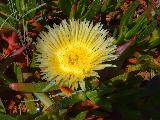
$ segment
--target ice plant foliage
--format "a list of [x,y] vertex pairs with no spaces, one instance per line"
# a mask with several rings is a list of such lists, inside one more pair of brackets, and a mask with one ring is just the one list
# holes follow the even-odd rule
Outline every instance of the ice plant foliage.
[[105,63],[103,62],[114,60],[118,57],[114,54],[116,50],[116,46],[114,45],[113,44],[113,38],[111,37],[106,38],[108,33],[106,30],[102,29],[102,25],[99,23],[93,26],[93,22],[85,21],[75,20],[71,20],[70,19],[68,24],[64,19],[60,25],[53,25],[53,28],[48,28],[49,33],[43,32],[41,33],[36,46],[37,52],[36,58],[37,64],[36,64],[41,70],[44,79],[49,80],[49,81],[54,80],[56,84],[62,86],[70,87],[73,89],[77,89],[79,85],[82,90],[85,90],[85,83],[84,79],[87,77],[94,76],[99,77],[98,73],[94,71],[96,70],[100,70],[105,68],[106,67],[115,67],[114,65]]

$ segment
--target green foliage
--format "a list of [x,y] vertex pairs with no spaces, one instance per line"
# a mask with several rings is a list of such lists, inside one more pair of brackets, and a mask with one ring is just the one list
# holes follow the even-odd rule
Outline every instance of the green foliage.
[[34,101],[32,100],[34,99],[31,93],[25,93],[26,102],[25,103],[26,106],[29,110],[29,112],[31,115],[36,114],[36,106]]
[[121,27],[126,26],[129,24],[130,24],[131,21],[130,21],[133,16],[133,15],[139,4],[136,0],[135,2],[134,2],[130,5],[125,13],[121,19],[120,24],[120,29],[121,31]]
[[56,9],[58,6],[58,0],[44,0],[44,1],[47,5],[53,9]]
[[84,15],[86,10],[89,3],[87,0],[80,0],[78,3],[77,7],[76,16],[74,17],[79,18],[80,18]]
[[[140,43],[142,39],[144,39],[145,38],[153,32],[157,25],[157,20],[153,20],[151,23],[144,25],[144,29],[142,31],[138,36],[136,43]],[[149,29],[148,30],[148,28],[149,28]]]
[[[15,85],[13,86],[17,86],[14,88],[13,89],[17,91],[30,92],[36,93],[37,92],[44,92],[51,91],[59,89],[58,88],[56,85],[51,82],[41,82],[37,83],[11,83]],[[46,86],[47,88],[50,84],[50,87],[46,89]]]
[[134,33],[138,33],[144,24],[145,25],[147,22],[147,18],[145,16],[139,19],[137,24],[131,29],[126,33],[125,38],[128,39],[132,37],[134,35],[136,34]]
[[[0,29],[4,28],[14,30],[12,31],[16,31],[16,30],[15,26],[8,21],[7,23],[7,19],[0,18],[0,26],[1,24]],[[9,18],[9,17],[8,16],[8,18]]]
[[135,35],[136,30],[137,31],[139,30],[136,28],[140,28],[143,21],[137,23],[139,24],[135,25],[133,29],[127,33],[128,29],[128,25],[132,23],[129,22],[133,22],[131,20],[135,12],[135,11],[137,8],[139,4],[136,0],[135,2],[132,3],[129,7],[125,13],[122,17],[120,22],[119,31],[119,35],[116,41],[117,44],[122,43],[125,39],[129,39],[134,33]]
[[71,106],[79,102],[84,101],[88,98],[87,97],[85,93],[86,92],[82,92],[74,94],[70,97],[62,99],[60,106],[60,108],[65,108],[69,106]]
[[124,120],[129,120],[127,119],[132,120],[138,120],[141,116],[141,115],[140,111],[136,110],[137,109],[128,108],[128,107],[124,105],[125,106],[121,106],[121,112]]
[[1,3],[0,4],[0,14],[5,16],[6,14],[6,16],[10,14],[11,12],[8,6],[8,5]]
[[118,0],[117,2],[116,9],[117,9],[126,1],[124,0]]
[[103,108],[108,111],[111,110],[112,106],[110,102],[102,96],[102,93],[101,96],[99,92],[94,90],[95,91],[88,91],[86,94],[87,96],[94,104],[99,105]]
[[[152,35],[149,41],[149,45],[151,48],[158,47],[156,46],[160,45],[160,29],[156,30],[158,29],[155,29],[154,30],[152,33]],[[157,26],[155,25],[154,25],[154,28]],[[150,30],[151,28],[153,31],[153,29],[151,26]]]
[[85,112],[82,112],[78,114],[75,118],[71,119],[72,120],[84,120],[87,114],[86,110]]
[[33,1],[27,0],[28,1],[20,0],[16,0],[15,2],[17,11],[18,13],[18,15],[20,19],[26,17],[24,18],[28,19],[32,18],[35,14],[35,12],[36,12],[34,8],[37,7],[37,3],[36,0],[31,0]]
[[1,99],[0,100],[0,112],[2,113],[6,113],[6,111]]
[[7,115],[0,113],[0,119],[3,120],[16,120],[16,118],[12,117],[9,115]]
[[16,75],[18,82],[21,83],[23,82],[23,77],[22,70],[20,66],[16,65],[16,63],[14,63],[14,71]]
[[27,20],[31,19],[35,14],[37,9],[38,9],[45,5],[46,4],[42,4],[37,6],[37,1],[35,0],[29,1],[31,0],[24,1],[26,0],[7,0],[9,1],[8,5],[4,4],[1,3],[0,6],[2,6],[2,8],[0,10],[0,15],[2,15],[2,17],[0,17],[0,29],[5,28],[13,30],[11,31],[15,31],[17,32],[19,28],[18,27],[18,26],[23,24],[23,26],[25,26],[24,23],[25,24]]
[[107,13],[114,10],[115,6],[116,0],[105,0],[105,1],[102,7],[101,6],[101,11]]
[[100,8],[100,0],[96,0],[91,3],[93,4],[90,4],[87,11],[83,17],[81,18],[82,20],[85,19],[90,20],[92,18],[99,12]]
[[58,7],[62,10],[65,15],[69,15],[71,9],[72,3],[71,5],[71,0],[59,0],[58,3]]
[[[62,10],[65,15],[69,16],[69,18],[79,18],[83,20],[85,19],[89,20],[93,18],[100,10],[100,0],[94,0],[90,5],[88,1],[84,0],[80,0],[79,2],[75,1],[61,0],[59,0],[58,5],[61,10]],[[78,4],[76,7],[76,3]]]
[[17,14],[18,14],[15,4],[16,0],[8,0],[9,3],[7,5],[3,4],[3,7],[6,7],[2,9],[1,12],[3,16],[1,17],[5,19],[5,21],[1,24],[1,28],[4,28],[6,23],[10,23],[10,27],[7,29],[9,29],[13,30],[17,32],[17,30],[18,18],[17,20],[18,16]]

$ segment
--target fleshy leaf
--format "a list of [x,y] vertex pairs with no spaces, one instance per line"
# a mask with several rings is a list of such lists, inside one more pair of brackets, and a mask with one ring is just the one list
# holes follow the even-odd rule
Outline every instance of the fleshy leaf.
[[16,63],[14,63],[14,71],[16,75],[18,82],[21,83],[23,82],[23,79],[22,70],[20,66],[16,65]]
[[86,18],[88,20],[90,20],[92,18],[99,12],[100,8],[100,0],[94,0],[90,6],[89,6],[87,11],[85,15],[81,18],[82,20]]
[[1,99],[0,100],[0,112],[5,113],[6,113],[6,111]]
[[34,99],[32,94],[30,93],[26,93],[24,94],[26,99],[25,100],[25,104],[29,110],[30,115],[31,114],[35,114],[36,112],[36,106],[34,100],[33,102]]
[[66,108],[66,107],[74,105],[74,104],[79,102],[84,101],[87,99],[85,92],[81,92],[79,93],[73,94],[71,97],[65,98],[61,101],[60,107],[62,108]]
[[17,119],[9,115],[1,114],[0,112],[0,120],[15,120]]
[[81,112],[74,118],[71,120],[84,120],[87,114],[87,111],[83,111],[85,112]]
[[[8,86],[13,90],[16,91],[31,92],[35,92],[33,93],[38,92],[44,92],[43,89],[47,86],[49,86],[47,85],[51,83],[48,82],[43,82],[39,83],[12,83]],[[56,90],[59,88],[55,85],[51,85],[53,86],[49,89],[46,90],[48,91]]]

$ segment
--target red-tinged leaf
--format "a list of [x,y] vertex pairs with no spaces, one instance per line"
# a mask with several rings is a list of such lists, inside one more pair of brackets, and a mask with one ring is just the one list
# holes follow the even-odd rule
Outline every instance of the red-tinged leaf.
[[22,54],[22,52],[29,46],[29,42],[28,44],[18,49],[10,55],[12,56],[10,57],[15,56]]
[[28,32],[28,34],[31,38],[35,38],[37,35],[37,33],[35,32]]
[[14,50],[20,48],[19,44],[17,42],[17,37],[15,32],[14,32],[9,36],[5,36],[3,33],[2,37],[9,45],[7,49]]
[[98,118],[96,119],[98,120],[105,120],[101,117],[100,117]]
[[11,111],[15,105],[15,101],[11,100],[7,109],[7,110],[11,112]]
[[[35,93],[39,92],[43,92],[43,89],[49,84],[51,83],[47,82],[42,82],[40,83],[13,83],[9,84],[9,88],[15,91],[31,92]],[[54,85],[49,89],[47,90],[50,91],[56,90],[59,88],[55,85]]]
[[3,34],[1,35],[2,39],[6,41],[8,44],[8,48],[4,49],[3,47],[3,56],[6,56],[10,54],[13,50],[18,49],[20,48],[19,44],[17,42],[17,37],[15,32],[12,32],[12,34],[8,36],[7,36]]
[[134,36],[131,38],[132,39],[127,42],[119,46],[118,46],[117,50],[117,54],[121,55],[124,51],[135,43],[137,37],[135,36]]
[[61,85],[60,89],[62,92],[63,93],[68,97],[70,97],[71,96],[73,91],[69,88],[67,87],[62,87]]
[[28,63],[29,64],[27,60],[27,55],[26,57],[24,53],[23,53],[17,56],[15,62],[16,60],[16,64],[20,66],[21,68],[25,68],[28,67]]
[[89,107],[93,109],[95,109],[99,108],[99,106],[95,104],[90,100],[85,100],[87,101],[82,102],[82,108],[84,106],[85,107]]
[[122,12],[124,15],[129,5],[128,3],[127,5],[126,1],[121,7]]
[[133,64],[136,64],[138,60],[136,59],[138,58],[129,58],[128,61],[129,62]]
[[156,59],[157,62],[160,63],[160,54]]
[[16,33],[14,32],[9,36],[5,36],[3,33],[2,37],[5,41],[11,44],[15,44],[16,42]]
[[34,27],[35,27],[36,30],[41,30],[43,27],[37,20],[33,18],[34,19],[29,20],[28,23],[32,25]]
[[96,120],[97,116],[95,115],[91,115],[89,116],[84,120]]
[[3,55],[0,55],[0,62],[3,58]]
[[22,54],[22,53],[29,45],[28,43],[27,45],[22,47],[18,49],[9,56],[5,61],[6,62],[1,63],[0,66],[0,73],[4,73],[6,70],[11,64],[11,62],[12,64],[14,60],[21,54]]
[[10,54],[12,52],[10,51],[12,50],[3,48],[3,56],[6,56]]
[[153,4],[157,9],[160,5],[160,0],[153,0]]

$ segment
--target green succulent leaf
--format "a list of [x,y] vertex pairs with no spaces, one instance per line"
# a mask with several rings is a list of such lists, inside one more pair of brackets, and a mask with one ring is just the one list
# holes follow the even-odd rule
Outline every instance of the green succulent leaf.
[[11,17],[9,15],[8,18],[4,19],[0,17],[0,29],[5,28],[5,29],[9,29],[15,31],[17,31],[14,24],[11,23],[7,20]]
[[16,65],[16,63],[14,63],[14,71],[16,75],[18,82],[21,83],[23,82],[23,77],[22,70],[20,66]]
[[36,112],[36,104],[35,104],[33,95],[30,93],[26,93],[24,94],[26,99],[24,100],[26,101],[22,101],[26,103],[24,104],[28,107],[26,108],[29,109],[29,113],[31,114],[35,114]]
[[81,92],[79,93],[74,94],[70,97],[66,98],[64,98],[61,102],[60,108],[66,108],[66,107],[74,105],[76,103],[87,100],[87,96],[86,96],[85,92]]
[[90,20],[91,19],[99,12],[100,8],[100,0],[95,0],[91,3],[93,4],[90,4],[86,13],[81,19],[84,20],[85,19]]
[[88,91],[86,94],[89,99],[95,104],[100,106],[106,110],[111,110],[112,106],[110,102],[105,98],[100,95],[98,91],[94,90],[95,91]]
[[117,9],[126,1],[124,0],[118,0],[117,2],[116,9]]
[[65,15],[69,15],[72,5],[70,0],[59,0],[58,3],[58,7],[62,10]]
[[[136,41],[137,44],[141,43],[143,39],[144,39],[152,33],[157,25],[157,20],[153,20],[152,22],[145,26],[145,27],[141,33],[140,32]],[[148,28],[149,28],[149,29],[148,30]]]
[[78,18],[81,18],[84,14],[86,10],[89,3],[88,0],[80,0],[78,3],[77,7],[76,16],[74,17]]
[[10,9],[9,9],[8,5],[1,3],[0,4],[0,14],[4,15],[5,16],[12,14],[11,13]]
[[85,112],[81,112],[74,118],[70,120],[84,120],[86,118],[87,112],[88,111],[83,111]]
[[0,100],[0,112],[2,113],[6,113],[6,111],[1,99]]
[[[11,89],[16,91],[31,92],[35,93],[38,92],[44,92],[44,88],[46,88],[46,86],[47,86],[51,83],[49,82],[42,82],[40,83],[11,83],[10,85]],[[49,91],[56,90],[59,88],[54,84],[55,85],[51,84],[53,85],[48,89],[46,90]]]
[[12,116],[0,113],[0,119],[3,120],[16,120],[16,118],[12,117]]
[[133,36],[137,34],[140,30],[141,28],[142,30],[143,25],[147,24],[147,22],[148,22],[146,17],[145,16],[141,18],[137,24],[126,33],[125,38],[128,39],[129,39]]
[[106,12],[106,13],[114,10],[115,6],[116,0],[105,0],[105,1],[101,9],[102,12]]
[[160,30],[155,29],[152,33],[152,35],[149,41],[149,45],[152,49],[153,48],[157,46],[160,45]]
[[122,30],[123,26],[127,26],[129,24],[130,20],[134,14],[136,9],[137,9],[137,8],[139,4],[136,0],[135,2],[134,2],[130,5],[125,13],[122,17],[120,23],[120,32]]

